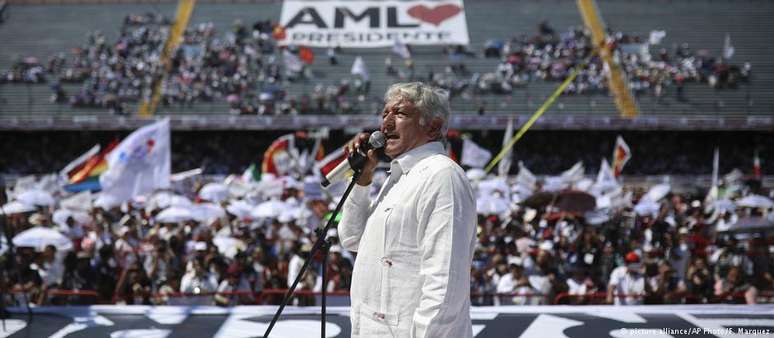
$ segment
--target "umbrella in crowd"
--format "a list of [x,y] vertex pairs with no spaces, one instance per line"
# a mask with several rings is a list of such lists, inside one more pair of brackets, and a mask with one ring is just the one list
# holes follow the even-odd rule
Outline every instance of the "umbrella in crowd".
[[225,184],[219,183],[208,183],[202,187],[199,193],[199,197],[202,199],[213,202],[218,203],[228,199],[229,195],[229,188]]
[[189,209],[191,214],[192,219],[200,222],[204,222],[216,218],[222,218],[226,216],[225,210],[220,206],[216,204],[212,203],[193,204]]
[[545,191],[536,193],[531,196],[520,203],[521,205],[535,209],[540,209],[550,205],[559,211],[578,214],[582,214],[596,209],[596,198],[589,193],[577,190],[564,190],[557,192],[551,192]]
[[286,208],[286,204],[279,200],[273,199],[261,203],[254,209],[251,214],[255,218],[276,218],[281,214],[282,210]]
[[774,202],[770,199],[764,196],[758,195],[750,195],[736,201],[736,205],[741,207],[760,208],[767,209],[774,208]]
[[3,205],[2,210],[7,215],[23,213],[35,211],[36,209],[35,207],[18,201],[13,201]]
[[218,248],[218,252],[229,258],[233,259],[239,251],[244,251],[247,247],[243,241],[232,237],[220,236],[213,238],[213,244]]
[[29,190],[23,192],[16,197],[17,200],[24,203],[29,205],[40,206],[50,206],[55,204],[55,200],[51,194],[45,191],[39,190]]
[[502,197],[497,196],[493,194],[489,194],[484,196],[477,199],[476,207],[478,214],[491,215],[499,215],[504,213],[510,210],[510,204],[508,200]]
[[774,230],[774,220],[772,217],[766,218],[757,216],[759,217],[748,217],[742,218],[725,230],[726,232],[743,233],[766,231]]
[[20,247],[32,247],[39,251],[41,251],[51,244],[59,251],[66,251],[72,249],[73,246],[71,240],[59,232],[51,228],[39,227],[33,227],[18,234],[12,239],[13,245]]
[[244,219],[251,218],[251,214],[253,207],[245,201],[241,200],[232,201],[226,208],[226,211],[240,219]]
[[73,211],[65,209],[59,209],[54,212],[52,216],[53,222],[58,225],[67,225],[67,219],[71,218],[77,223],[82,225],[89,224],[92,220],[91,216],[87,212],[79,211]]
[[178,223],[188,221],[193,219],[193,215],[189,209],[184,207],[173,206],[163,210],[156,216],[156,221],[164,223]]
[[518,204],[534,209],[540,209],[554,202],[557,195],[553,192],[542,191],[535,193],[530,196]]
[[594,210],[596,207],[596,198],[592,195],[586,192],[577,190],[566,190],[559,193],[554,206],[561,211],[571,213],[582,214],[586,212]]

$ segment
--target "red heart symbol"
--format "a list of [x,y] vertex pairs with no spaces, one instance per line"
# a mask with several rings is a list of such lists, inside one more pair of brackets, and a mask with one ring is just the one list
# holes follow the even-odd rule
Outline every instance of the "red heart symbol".
[[408,13],[410,16],[422,21],[438,26],[442,22],[460,13],[462,10],[459,6],[451,4],[446,4],[437,6],[431,9],[423,5],[419,5],[409,8]]

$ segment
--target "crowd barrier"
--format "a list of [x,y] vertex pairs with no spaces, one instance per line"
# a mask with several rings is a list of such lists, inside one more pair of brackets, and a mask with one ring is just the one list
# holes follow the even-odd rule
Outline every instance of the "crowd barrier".
[[[220,305],[279,305],[287,292],[287,289],[265,289],[259,292],[242,291],[186,293],[182,292],[165,292],[135,295],[135,304],[141,304],[146,299],[156,305],[217,305],[220,299]],[[538,293],[471,293],[471,300],[474,305],[492,305],[496,306],[517,305],[608,305],[606,292],[598,292],[582,294],[559,293],[552,297]],[[47,289],[42,305],[84,305],[107,304],[127,304],[127,298],[116,294],[111,301],[101,301],[97,290],[79,290]],[[737,292],[733,294],[706,298],[692,294],[684,293],[673,297],[671,304],[713,304],[724,303],[745,304],[745,292]],[[322,292],[308,290],[295,290],[290,305],[305,306],[313,306],[321,303]],[[343,290],[327,292],[327,303],[331,306],[349,306],[349,292]],[[20,289],[14,289],[9,292],[12,301],[21,306],[24,301],[35,302],[31,295]],[[758,304],[774,304],[774,290],[759,291],[755,299]],[[646,295],[636,294],[617,294],[613,297],[645,299]]]

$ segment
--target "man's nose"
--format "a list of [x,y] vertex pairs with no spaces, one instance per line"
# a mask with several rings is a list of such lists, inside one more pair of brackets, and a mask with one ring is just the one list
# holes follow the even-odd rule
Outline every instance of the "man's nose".
[[394,129],[394,119],[392,114],[387,114],[384,118],[382,122],[381,129],[382,132],[385,132],[390,131]]

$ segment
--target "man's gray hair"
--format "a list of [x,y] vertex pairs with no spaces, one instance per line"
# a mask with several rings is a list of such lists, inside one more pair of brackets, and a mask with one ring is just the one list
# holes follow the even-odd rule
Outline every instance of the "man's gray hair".
[[440,130],[441,134],[439,140],[445,143],[448,126],[448,122],[450,114],[449,95],[447,91],[441,88],[430,85],[420,82],[410,82],[408,83],[397,83],[390,86],[387,91],[384,98],[386,102],[398,97],[410,100],[421,113],[420,125],[424,127],[430,121],[435,118],[441,119],[442,125]]

